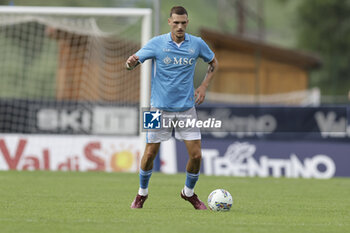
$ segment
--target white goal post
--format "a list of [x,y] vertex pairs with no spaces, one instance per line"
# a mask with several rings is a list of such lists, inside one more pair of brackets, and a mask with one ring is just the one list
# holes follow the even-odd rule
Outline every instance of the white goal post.
[[[115,85],[119,85],[115,82],[111,84],[110,77],[118,79],[121,75],[111,75],[112,70],[117,69],[109,64],[114,63],[119,63],[118,70],[122,59],[126,61],[128,53],[135,50],[135,46],[132,48],[124,49],[119,57],[111,59],[109,54],[118,49],[123,49],[123,44],[133,43],[133,38],[128,39],[124,33],[126,24],[132,21],[131,17],[137,17],[137,22],[141,27],[139,32],[138,47],[142,47],[151,39],[152,31],[152,10],[144,8],[101,8],[79,7],[35,7],[13,6],[0,6],[0,52],[6,51],[9,54],[2,56],[3,67],[0,63],[0,69],[7,67],[0,72],[0,77],[7,77],[7,81],[3,80],[1,84],[8,82],[8,86],[12,86],[12,78],[9,74],[13,75],[16,69],[10,70],[10,62],[6,61],[9,56],[14,62],[23,54],[27,55],[33,52],[33,57],[37,58],[39,56],[37,50],[47,49],[54,50],[46,44],[40,45],[38,49],[36,44],[31,41],[36,39],[38,33],[31,27],[30,22],[34,19],[35,23],[42,25],[46,25],[46,30],[41,37],[48,37],[50,27],[57,29],[54,36],[57,43],[61,45],[63,40],[70,45],[78,44],[81,48],[81,41],[91,40],[92,42],[99,41],[104,45],[100,47],[93,44],[87,54],[81,55],[87,57],[89,64],[85,65],[84,70],[77,71],[77,68],[70,72],[81,72],[94,77],[94,73],[88,69],[96,64],[100,66],[97,74],[104,78],[103,85],[109,90]],[[140,108],[149,106],[150,92],[150,78],[151,72],[150,63],[147,62],[140,67],[140,81],[139,86],[140,93],[137,101]],[[125,18],[122,20],[114,20],[120,27],[120,33],[124,38],[113,39],[120,44],[112,43],[109,36],[115,32],[110,33],[100,29],[96,22],[92,18],[97,18],[102,17],[106,18],[108,17]],[[103,100],[107,100],[112,103],[114,98],[107,94],[103,94],[100,90],[90,90],[91,99],[96,101]],[[29,99],[33,96],[36,97],[38,93],[20,94],[12,96],[9,89],[9,93],[4,92],[0,95],[0,99],[14,98]],[[72,53],[68,55],[70,59],[69,62],[73,60],[79,65],[86,63],[82,58],[80,62],[74,57],[83,52],[75,48],[72,48]],[[76,24],[71,28],[67,19],[83,17],[85,21],[90,22],[87,28],[85,22],[80,22]],[[32,73],[31,77],[36,75],[38,68],[29,68],[23,69],[22,73],[17,75]],[[10,43],[16,40],[16,45],[11,45],[16,51],[22,49],[15,58],[15,52],[6,50]],[[91,84],[79,84],[78,96],[85,90],[85,85],[91,85],[93,89],[95,84],[91,80]],[[63,31],[67,34],[70,34],[71,41],[68,43],[66,38],[62,39],[57,31]],[[26,80],[20,78],[16,85],[23,85],[24,92],[31,92],[26,89]],[[30,63],[25,65],[29,66],[36,62],[33,58],[29,57],[22,63]],[[59,57],[65,56],[66,49],[62,47],[58,54]],[[49,58],[39,58],[45,62],[39,65],[43,67],[47,65]],[[132,85],[127,83],[127,86],[121,88],[132,92]],[[124,77],[130,76],[132,72],[126,71],[119,72],[130,72],[123,74],[123,80],[128,80]],[[62,67],[58,67],[56,71],[60,74],[65,72]],[[17,25],[29,23],[28,29]],[[79,98],[82,100],[88,99],[83,93]],[[102,61],[97,61],[93,56],[97,54]],[[61,95],[62,100],[69,100],[69,97]],[[28,44],[33,47],[29,49],[23,49]],[[24,36],[24,41],[21,41],[23,33],[29,34]],[[106,27],[113,28],[113,26],[110,22]],[[43,78],[37,80],[38,86]],[[92,35],[96,37],[86,39],[86,38]],[[47,86],[55,85],[54,81]],[[62,82],[62,80],[57,80],[56,84]],[[106,76],[105,71],[110,73]],[[46,38],[42,39],[38,40],[47,40]],[[18,31],[19,27],[22,31]],[[111,48],[111,52],[107,51]],[[57,96],[61,96],[58,92]],[[94,50],[101,50],[97,52]]]

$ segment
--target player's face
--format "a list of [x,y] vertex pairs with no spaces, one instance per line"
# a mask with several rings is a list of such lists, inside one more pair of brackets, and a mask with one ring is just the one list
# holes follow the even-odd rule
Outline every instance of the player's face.
[[187,28],[188,22],[189,22],[186,14],[183,15],[173,14],[172,15],[168,20],[168,23],[171,29],[172,38],[177,42],[180,42],[184,40],[185,36],[186,26]]

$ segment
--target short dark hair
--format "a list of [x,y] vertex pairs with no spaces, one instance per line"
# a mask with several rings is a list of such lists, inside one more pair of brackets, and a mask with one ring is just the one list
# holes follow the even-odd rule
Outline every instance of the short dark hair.
[[171,8],[170,12],[170,16],[171,18],[172,14],[184,15],[185,13],[188,17],[188,14],[185,8],[181,6],[175,6]]

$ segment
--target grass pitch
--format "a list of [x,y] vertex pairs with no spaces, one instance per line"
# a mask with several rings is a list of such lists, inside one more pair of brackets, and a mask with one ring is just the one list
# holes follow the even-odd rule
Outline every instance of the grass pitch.
[[154,173],[150,182],[150,189],[149,198],[142,209],[133,210],[129,208],[138,188],[138,175],[122,173],[100,173],[42,172],[24,172],[10,171],[0,173],[0,233],[19,232],[33,233],[52,232],[71,232],[78,233],[99,232],[103,233],[114,232],[150,232],[154,233],[185,232],[270,232],[319,232],[350,232],[350,179],[341,178],[326,180],[305,179],[241,178],[205,176],[201,175],[195,191],[204,202],[211,191],[217,188],[226,188],[232,195],[235,201],[230,212],[196,211],[191,205],[180,198],[180,191],[184,184],[185,174],[173,175],[166,175],[158,173]]

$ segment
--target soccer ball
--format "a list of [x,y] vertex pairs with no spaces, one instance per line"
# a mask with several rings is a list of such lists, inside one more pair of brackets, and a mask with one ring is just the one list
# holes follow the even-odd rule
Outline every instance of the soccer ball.
[[223,189],[217,189],[213,191],[212,191],[208,197],[208,205],[211,210],[216,211],[229,211],[233,203],[233,199],[230,193],[227,191]]

